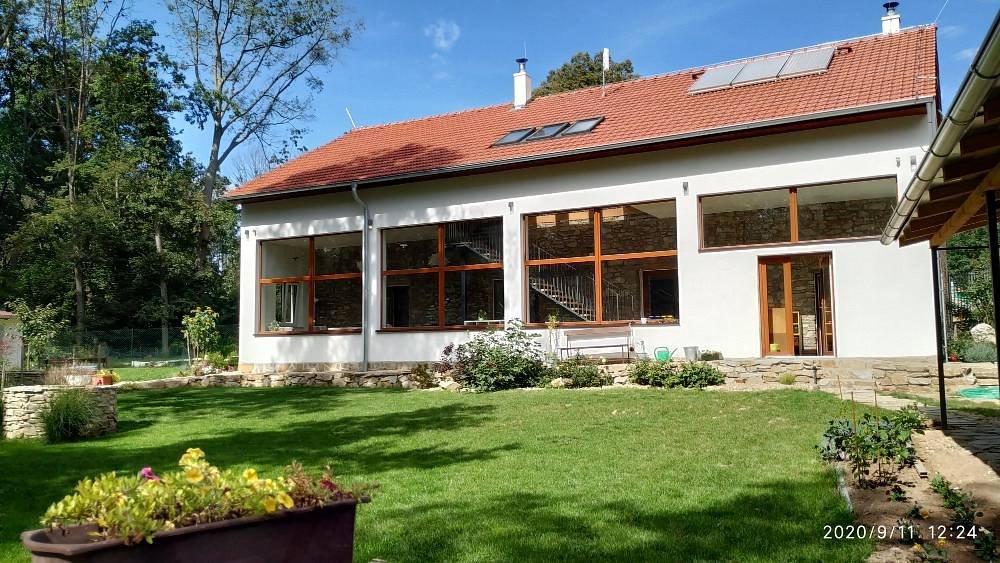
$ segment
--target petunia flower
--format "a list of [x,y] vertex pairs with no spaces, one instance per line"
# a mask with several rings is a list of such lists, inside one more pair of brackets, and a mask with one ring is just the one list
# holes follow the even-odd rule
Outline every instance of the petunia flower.
[[204,474],[201,469],[196,467],[193,467],[184,472],[185,479],[190,483],[197,483],[201,482],[204,478]]
[[262,502],[263,507],[267,513],[271,513],[276,511],[278,504],[274,497],[268,495]]
[[246,481],[250,483],[254,483],[258,480],[258,476],[256,470],[252,468],[248,468],[243,472],[243,476]]
[[284,508],[289,509],[293,507],[294,503],[291,497],[285,492],[281,492],[276,496],[278,501]]
[[151,467],[146,466],[140,471],[139,476],[144,479],[150,481],[160,481],[160,479],[154,472]]

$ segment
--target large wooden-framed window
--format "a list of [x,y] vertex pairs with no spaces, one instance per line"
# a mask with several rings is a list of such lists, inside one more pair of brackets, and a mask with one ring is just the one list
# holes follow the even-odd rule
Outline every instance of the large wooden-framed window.
[[363,293],[361,274],[361,232],[346,233],[260,241],[259,247],[259,299],[258,334],[307,334],[339,332],[356,332],[360,330]]
[[679,319],[677,267],[676,200],[663,200],[595,208],[526,215],[524,221],[527,308],[529,324],[543,324],[554,316],[558,322],[568,325],[628,323],[645,319],[649,322],[675,324]]
[[416,330],[472,328],[503,324],[502,305],[498,308],[497,303],[503,303],[503,252],[502,217],[384,229],[381,233],[383,246],[383,330]]
[[886,218],[897,202],[896,177],[881,177],[854,181],[700,196],[699,203],[702,249],[711,249],[754,246],[781,245],[847,239],[871,238],[880,236]]

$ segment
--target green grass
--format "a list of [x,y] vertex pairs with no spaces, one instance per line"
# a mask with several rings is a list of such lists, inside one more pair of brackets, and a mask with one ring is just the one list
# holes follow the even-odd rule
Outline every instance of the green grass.
[[31,441],[0,442],[0,560],[27,561],[16,534],[37,525],[38,516],[82,477],[116,469],[134,472],[147,465],[159,470],[173,465],[187,446],[202,447],[212,463],[275,470],[293,458],[317,469],[329,459],[346,481],[376,481],[382,484],[371,504],[360,506],[355,550],[357,561],[585,561],[589,560],[864,561],[872,542],[823,540],[823,526],[852,521],[836,491],[834,471],[820,462],[814,448],[828,420],[849,412],[845,405],[829,394],[787,390],[763,393],[719,393],[675,390],[521,391],[481,394],[289,388],[269,389],[181,389],[121,393],[119,397],[120,431],[115,435],[84,443],[46,445]]
[[171,366],[169,367],[127,367],[113,368],[119,375],[122,381],[142,381],[160,379],[171,377],[178,376],[182,368],[178,366]]
[[[964,411],[988,417],[1000,418],[1000,401],[974,401],[960,398],[950,393],[946,400],[948,410]],[[939,406],[940,402],[936,395],[927,395],[898,392],[892,392],[891,395],[897,398],[915,400],[930,406]]]

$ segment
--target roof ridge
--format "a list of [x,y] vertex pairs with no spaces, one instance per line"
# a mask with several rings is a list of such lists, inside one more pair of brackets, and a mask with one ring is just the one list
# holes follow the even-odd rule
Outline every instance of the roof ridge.
[[398,120],[377,124],[361,126],[355,128],[348,131],[347,134],[363,130],[377,129],[383,127],[403,124],[416,122],[461,114],[470,113],[504,106],[509,104],[509,102],[502,102],[482,106],[478,106],[457,110],[411,118]]

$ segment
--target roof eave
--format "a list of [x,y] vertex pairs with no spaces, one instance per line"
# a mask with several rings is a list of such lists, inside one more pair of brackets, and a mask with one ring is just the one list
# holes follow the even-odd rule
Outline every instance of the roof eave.
[[247,203],[313,195],[319,193],[350,190],[352,183],[357,182],[361,188],[459,175],[485,173],[501,170],[509,167],[539,165],[574,157],[600,158],[606,154],[631,149],[641,149],[663,144],[721,136],[729,134],[789,125],[918,106],[923,109],[928,101],[934,100],[934,96],[925,96],[880,103],[745,123],[678,134],[522,157],[431,169],[402,174],[382,176],[339,183],[234,195],[225,194],[222,198],[237,203]]

